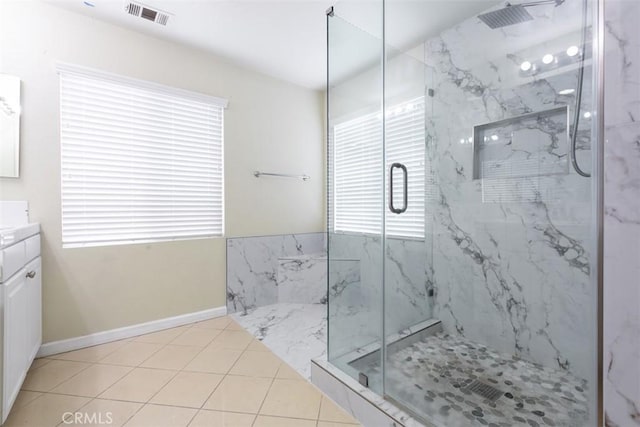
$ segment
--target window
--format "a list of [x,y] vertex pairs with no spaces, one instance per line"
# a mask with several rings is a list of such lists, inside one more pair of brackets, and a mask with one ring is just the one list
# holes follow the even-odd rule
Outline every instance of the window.
[[62,247],[91,246],[221,236],[224,230],[223,141],[223,115],[226,100],[69,65],[59,65],[60,90],[62,207]]
[[[330,184],[333,196],[330,222],[334,231],[380,234],[382,222],[383,196],[380,190],[382,185],[383,173],[386,173],[387,187],[389,180],[389,166],[395,162],[403,163],[408,169],[408,210],[399,216],[386,211],[386,233],[391,236],[418,238],[424,238],[425,198],[425,120],[424,96],[392,107],[387,109],[385,126],[386,140],[386,167],[383,172],[381,165],[383,160],[382,143],[382,126],[380,113],[369,114],[335,125],[330,143]],[[395,177],[394,194],[402,194],[401,177]],[[397,200],[401,201],[401,195]]]

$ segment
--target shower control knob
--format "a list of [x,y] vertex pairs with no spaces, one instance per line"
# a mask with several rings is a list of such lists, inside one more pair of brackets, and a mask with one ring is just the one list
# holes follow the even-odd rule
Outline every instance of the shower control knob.
[[36,276],[36,272],[34,271],[30,271],[26,273],[26,277],[29,278],[34,278]]

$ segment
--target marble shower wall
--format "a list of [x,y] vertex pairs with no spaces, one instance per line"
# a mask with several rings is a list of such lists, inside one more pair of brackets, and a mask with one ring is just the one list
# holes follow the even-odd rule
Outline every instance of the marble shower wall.
[[604,392],[606,425],[623,427],[640,426],[640,30],[640,2],[632,0],[606,0],[605,5],[605,153],[604,161],[605,177],[604,258]]
[[[326,254],[325,233],[308,233],[270,236],[231,238],[227,239],[227,309],[228,313],[242,312],[278,302],[279,292],[278,285],[280,281],[286,281],[286,289],[282,296],[290,302],[301,302],[306,298],[310,302],[319,291],[312,286],[305,286],[295,290],[296,284],[303,285],[299,275],[322,274],[322,269],[314,268],[310,259],[320,258]],[[311,281],[317,284],[322,278],[314,277]],[[306,267],[307,271],[301,271]]]
[[340,233],[333,233],[329,235],[330,277],[330,355],[330,359],[372,344],[381,342],[382,302],[383,283],[382,278],[382,257],[386,255],[386,269],[385,292],[387,311],[385,320],[388,333],[392,335],[420,322],[432,318],[431,299],[428,295],[430,284],[427,279],[424,241],[387,238],[385,252],[380,237],[371,235]]
[[[567,123],[573,116],[574,94],[561,95],[560,90],[577,87],[576,64],[542,71],[534,77],[521,72],[520,65],[525,60],[536,61],[549,51],[562,55],[570,45],[580,45],[579,21],[581,1],[571,0],[560,6],[531,8],[536,31],[529,25],[515,25],[494,31],[476,18],[467,20],[425,43],[425,59],[433,80],[434,95],[427,112],[427,161],[433,198],[427,205],[427,222],[433,225],[427,239],[427,252],[430,256],[427,281],[435,285],[434,317],[441,320],[446,331],[459,334],[501,352],[514,354],[549,367],[567,370],[593,382],[593,359],[587,355],[595,346],[595,294],[590,277],[590,252],[592,215],[591,180],[577,175],[569,165]],[[590,122],[584,118],[579,127],[578,160],[584,169],[591,170]],[[486,157],[474,175],[474,125],[484,125],[488,146],[476,152]],[[586,72],[582,112],[590,111],[590,72]],[[566,105],[569,112],[548,113]],[[500,122],[523,115],[528,118]]]

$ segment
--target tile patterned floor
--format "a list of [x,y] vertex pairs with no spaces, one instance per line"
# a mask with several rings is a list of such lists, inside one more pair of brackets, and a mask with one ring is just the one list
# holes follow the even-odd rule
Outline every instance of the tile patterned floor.
[[100,425],[136,427],[251,427],[353,427],[358,423],[228,316],[119,341],[35,360],[10,415],[3,427],[49,427],[71,425]]

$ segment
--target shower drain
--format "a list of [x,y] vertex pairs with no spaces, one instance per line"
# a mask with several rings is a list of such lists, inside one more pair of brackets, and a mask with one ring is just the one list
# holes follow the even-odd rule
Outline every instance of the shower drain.
[[475,380],[468,386],[465,388],[468,390],[479,395],[480,396],[493,402],[494,402],[502,396],[503,392],[496,388],[488,384],[484,383],[479,380]]

